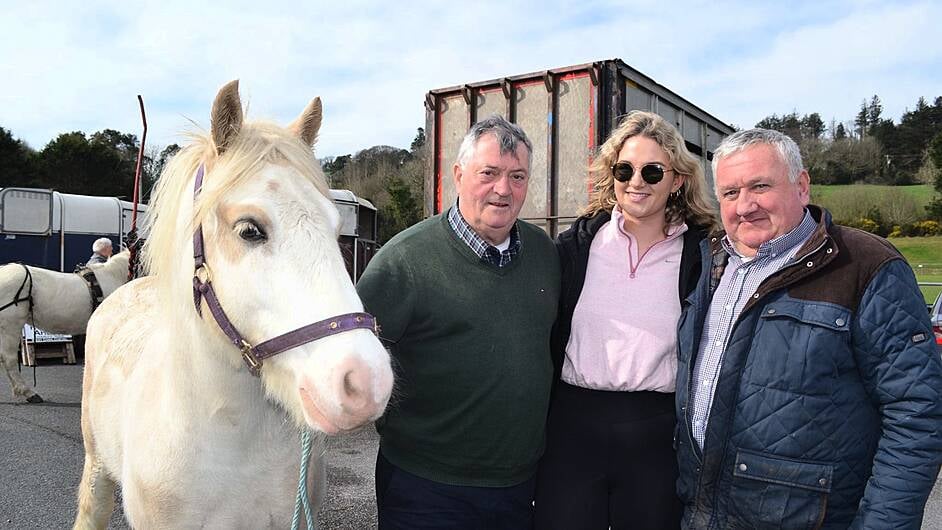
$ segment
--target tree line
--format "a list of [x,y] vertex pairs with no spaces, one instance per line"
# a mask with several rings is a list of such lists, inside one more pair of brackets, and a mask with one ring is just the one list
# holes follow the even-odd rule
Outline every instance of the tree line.
[[[800,115],[795,111],[782,115],[773,114],[758,122],[756,126],[779,130],[795,139],[815,184],[849,184],[858,182],[889,185],[931,184],[938,192],[923,218],[942,222],[942,95],[930,103],[919,97],[914,109],[905,111],[898,123],[884,116],[881,99],[875,95],[862,103],[854,121],[826,123],[818,112]],[[0,187],[34,187],[54,189],[61,192],[131,198],[139,142],[136,136],[110,129],[88,134],[78,131],[61,134],[39,150],[35,150],[0,126]],[[322,165],[332,187],[348,189],[372,202],[378,209],[380,243],[423,218],[424,180],[429,151],[424,130],[419,127],[409,149],[386,146],[375,146],[350,154],[322,158]],[[181,148],[174,144],[166,147],[149,147],[145,152],[142,171],[142,200],[146,202],[153,184],[167,161]]]
[[377,209],[379,240],[383,244],[394,235],[422,219],[424,195],[424,179],[428,150],[424,128],[419,128],[408,150],[387,146],[375,146],[355,153],[322,159],[322,165],[332,188],[348,189],[360,197],[369,199]]
[[[0,187],[25,187],[53,189],[60,192],[76,194],[119,197],[128,200],[132,198],[137,159],[140,143],[135,135],[108,129],[89,134],[79,131],[60,134],[40,150],[34,150],[23,141],[14,137],[11,131],[0,126]],[[150,190],[166,163],[180,148],[176,143],[163,148],[153,147],[146,149],[142,162],[142,202],[147,202]]]
[[841,184],[864,183],[887,185],[929,184],[937,192],[924,212],[912,212],[916,220],[899,224],[892,221],[899,217],[874,206],[864,217],[839,221],[882,235],[935,235],[942,232],[942,155],[942,96],[936,98],[931,105],[921,96],[917,101],[914,109],[905,111],[898,124],[883,116],[882,102],[876,94],[862,102],[854,121],[825,123],[817,112],[800,116],[795,112],[779,116],[774,114],[763,119],[756,126],[780,131],[790,136],[798,143],[805,164],[815,184]]
[[773,114],[758,122],[756,126],[780,131],[792,137],[799,145],[805,163],[816,184],[836,184],[866,183],[888,185],[932,184],[939,168],[935,166],[928,154],[929,145],[935,136],[942,133],[942,96],[936,98],[931,106],[923,97],[919,98],[914,109],[905,111],[898,124],[883,116],[883,106],[879,97],[875,94],[869,101],[864,100],[855,119],[846,123],[832,121],[828,127],[817,112],[800,116],[795,112],[780,116]]

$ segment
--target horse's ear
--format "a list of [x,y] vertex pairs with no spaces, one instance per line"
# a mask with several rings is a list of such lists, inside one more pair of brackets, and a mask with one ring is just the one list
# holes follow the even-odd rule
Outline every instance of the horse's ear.
[[319,97],[315,97],[307,106],[301,114],[288,128],[301,139],[307,146],[313,146],[316,140],[321,125],[322,117],[322,105]]
[[212,137],[218,154],[222,155],[240,131],[243,123],[243,114],[238,90],[239,80],[234,80],[221,87],[213,103],[211,120],[212,130]]

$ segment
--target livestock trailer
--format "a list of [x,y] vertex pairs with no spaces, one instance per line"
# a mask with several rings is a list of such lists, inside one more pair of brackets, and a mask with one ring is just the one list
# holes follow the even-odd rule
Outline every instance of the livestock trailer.
[[340,213],[341,223],[339,242],[348,272],[352,280],[356,282],[373,256],[379,248],[377,218],[376,208],[368,200],[358,197],[350,190],[330,189],[330,196]]
[[[92,243],[101,236],[111,239],[114,249],[119,249],[131,227],[133,203],[116,198],[68,194],[46,189],[9,187],[0,190],[0,263],[18,262],[54,270],[71,272],[77,264],[84,264],[91,254]],[[147,205],[138,205],[138,226],[144,226],[147,215]]]
[[[84,264],[90,255],[92,243],[99,237],[109,237],[116,250],[124,240],[130,227],[133,204],[116,198],[67,194],[45,189],[23,188],[0,188],[0,263],[17,262],[60,271],[72,271],[78,263]],[[355,281],[378,249],[376,208],[368,201],[358,197],[348,190],[330,190],[330,195],[341,215],[341,228],[339,242],[351,278]],[[146,237],[147,205],[138,205],[138,226],[141,237]]]
[[497,113],[525,129],[534,147],[531,159],[531,175],[526,202],[521,211],[521,217],[542,227],[552,236],[567,227],[587,204],[590,188],[588,168],[594,153],[623,116],[631,110],[654,111],[680,130],[690,151],[701,159],[709,183],[712,188],[711,154],[724,137],[735,131],[732,127],[618,59],[613,59],[431,90],[426,96],[426,131],[434,146],[426,169],[425,192],[425,215],[433,215],[446,210],[454,203],[456,196],[452,170],[462,138],[473,123]]

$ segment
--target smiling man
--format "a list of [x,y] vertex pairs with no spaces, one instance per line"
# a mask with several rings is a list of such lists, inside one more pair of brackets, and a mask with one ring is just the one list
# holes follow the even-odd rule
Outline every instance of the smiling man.
[[520,128],[495,115],[473,126],[462,142],[453,171],[458,200],[445,214],[432,217],[393,237],[371,261],[356,287],[368,311],[376,316],[395,362],[397,386],[386,414],[376,423],[381,440],[376,467],[376,486],[379,528],[530,529],[535,467],[543,449],[544,428],[553,371],[549,348],[550,331],[555,319],[560,279],[558,258],[552,242],[541,229],[517,219],[527,194],[532,146]]
[[756,129],[731,134],[716,150],[713,161],[716,187],[725,233],[705,241],[701,251],[705,267],[697,288],[686,302],[679,331],[679,361],[676,399],[679,428],[676,440],[680,472],[677,491],[685,505],[684,528],[919,528],[924,506],[937,476],[942,455],[942,368],[920,292],[910,267],[887,241],[871,234],[833,224],[827,211],[809,204],[809,179],[795,141],[776,131]]

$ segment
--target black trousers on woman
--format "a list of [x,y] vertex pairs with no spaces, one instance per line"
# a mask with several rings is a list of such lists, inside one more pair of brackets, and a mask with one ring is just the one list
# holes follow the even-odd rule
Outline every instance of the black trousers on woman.
[[675,423],[674,394],[651,392],[616,392],[591,390],[559,382],[554,394],[547,425],[546,449],[538,471],[535,499],[535,529],[540,530],[665,530],[680,528],[682,507],[675,490],[678,468],[672,444]]

